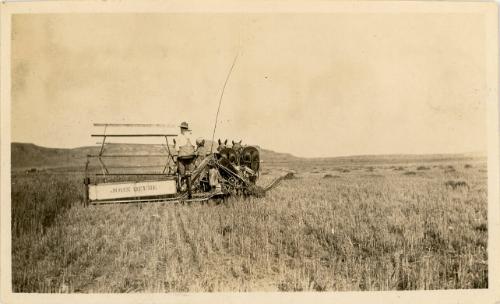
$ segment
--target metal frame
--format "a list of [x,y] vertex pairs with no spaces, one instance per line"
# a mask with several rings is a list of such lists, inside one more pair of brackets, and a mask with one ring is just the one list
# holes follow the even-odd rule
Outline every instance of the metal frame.
[[[172,176],[171,172],[166,173],[166,170],[170,163],[170,160],[176,162],[170,150],[168,138],[178,136],[175,134],[151,133],[139,133],[135,134],[125,133],[107,134],[108,127],[173,127],[173,124],[124,124],[102,123],[93,123],[94,127],[104,127],[103,134],[91,134],[91,137],[97,137],[102,138],[102,142],[96,143],[101,146],[98,155],[88,154],[85,167],[85,205],[92,203],[89,198],[89,184],[91,183],[88,170],[89,168],[90,159],[97,158],[102,173],[96,173],[95,176],[102,176],[106,182],[106,176],[166,176],[164,177]],[[151,155],[145,154],[116,154],[106,155],[105,152],[106,140],[109,138],[118,138],[121,137],[131,138],[138,137],[164,137],[167,145],[166,154],[155,154]],[[134,173],[130,172],[126,173],[111,173],[108,168],[137,168],[133,166],[107,167],[103,159],[110,158],[157,158],[166,156],[167,160],[163,169],[162,173]],[[168,200],[166,197],[159,200]],[[150,167],[162,167],[160,166],[147,166]]]

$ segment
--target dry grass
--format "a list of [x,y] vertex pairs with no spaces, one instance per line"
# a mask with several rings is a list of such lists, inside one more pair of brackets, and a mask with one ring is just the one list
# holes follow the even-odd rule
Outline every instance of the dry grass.
[[[139,291],[160,292],[183,291],[253,291],[270,290],[293,291],[487,288],[487,203],[486,174],[476,167],[452,172],[457,180],[465,182],[469,187],[451,187],[445,183],[450,180],[450,174],[433,168],[409,177],[391,168],[377,170],[377,177],[366,175],[366,169],[356,173],[343,168],[339,178],[327,178],[301,171],[301,178],[286,180],[263,199],[231,200],[225,204],[165,204],[97,206],[85,208],[80,205],[80,179],[61,176],[47,180],[36,177],[13,177],[13,285],[16,292],[132,292]],[[261,177],[263,185],[279,172],[275,170]],[[44,217],[46,211],[52,215]]]

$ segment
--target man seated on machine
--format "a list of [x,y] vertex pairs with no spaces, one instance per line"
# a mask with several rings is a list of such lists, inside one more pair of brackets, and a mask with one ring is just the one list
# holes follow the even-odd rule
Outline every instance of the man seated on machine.
[[182,122],[180,126],[180,133],[176,139],[176,146],[175,146],[177,153],[177,167],[179,175],[178,183],[180,187],[182,181],[185,177],[190,175],[194,168],[193,167],[194,161],[196,157],[195,148],[192,143],[190,130],[187,122]]
[[[190,181],[191,172],[195,169],[195,162],[197,158],[201,161],[210,153],[205,146],[205,140],[199,137],[196,141],[196,149],[192,144],[190,130],[186,121],[180,124],[180,133],[177,137],[176,146],[177,156],[178,180],[179,190],[183,191],[190,187],[188,184]],[[209,168],[209,182],[212,192],[222,195],[221,186],[219,182],[218,170],[215,168]],[[185,180],[187,184],[181,184]]]

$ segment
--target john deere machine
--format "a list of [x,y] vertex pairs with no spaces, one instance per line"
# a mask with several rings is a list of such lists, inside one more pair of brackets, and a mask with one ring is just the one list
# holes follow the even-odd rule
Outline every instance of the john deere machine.
[[[198,202],[235,196],[264,196],[266,191],[277,185],[282,178],[273,181],[266,187],[257,186],[261,162],[259,148],[255,146],[243,145],[239,142],[234,142],[230,145],[219,140],[216,149],[213,142],[206,144],[204,140],[198,140],[190,153],[182,156],[182,151],[177,151],[175,144],[176,134],[158,133],[109,133],[109,129],[121,129],[128,127],[162,127],[158,124],[95,124],[96,127],[104,127],[104,133],[90,135],[102,139],[98,153],[87,155],[84,184],[85,188],[85,201],[87,205],[118,203],[175,202]],[[141,154],[134,150],[124,154],[123,149],[117,151],[113,147],[118,145],[109,141],[116,138],[156,138],[165,142],[160,145],[151,145],[152,149]],[[186,170],[178,170],[180,162],[186,161],[186,157],[192,165]],[[156,164],[152,165],[151,159],[156,159]],[[141,165],[138,159],[143,161]]]

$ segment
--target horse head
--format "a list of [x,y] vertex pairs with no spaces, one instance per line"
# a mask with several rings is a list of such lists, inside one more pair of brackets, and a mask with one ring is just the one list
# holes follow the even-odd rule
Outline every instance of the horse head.
[[239,153],[243,147],[241,143],[242,143],[242,140],[238,141],[240,142],[235,142],[233,139],[232,143],[232,147],[235,151]]
[[217,152],[218,150],[219,152],[223,149],[226,148],[227,144],[227,138],[223,143],[219,138],[218,140],[218,144],[219,144],[217,148]]

